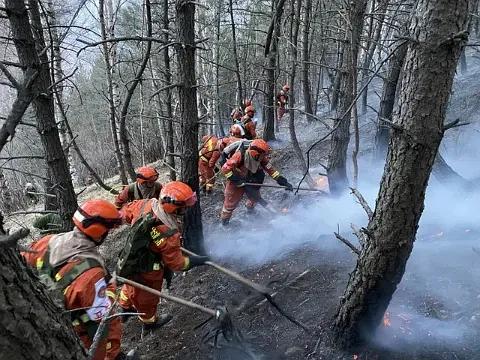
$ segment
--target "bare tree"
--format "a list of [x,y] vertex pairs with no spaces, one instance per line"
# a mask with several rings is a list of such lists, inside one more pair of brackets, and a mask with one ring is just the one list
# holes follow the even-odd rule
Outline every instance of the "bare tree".
[[[179,74],[179,91],[180,113],[182,128],[182,159],[181,176],[182,180],[190,186],[195,192],[199,193],[198,164],[198,131],[199,121],[197,115],[195,60],[195,30],[194,26],[195,12],[195,3],[188,0],[177,0],[176,5],[176,25],[178,36],[178,45],[175,46],[178,58]],[[200,204],[198,201],[194,207],[188,210],[185,217],[185,226],[184,230],[185,246],[193,251],[204,252],[203,245],[203,232],[202,217]]]
[[403,275],[407,261],[412,250],[419,221],[423,210],[425,193],[431,171],[444,131],[443,122],[457,64],[462,48],[467,39],[467,21],[469,10],[469,0],[461,0],[453,2],[449,0],[419,0],[416,5],[416,16],[410,27],[411,38],[403,69],[410,75],[403,78],[399,101],[399,109],[394,116],[392,137],[390,141],[387,160],[374,213],[365,231],[366,239],[354,271],[350,277],[335,318],[335,330],[339,344],[349,347],[358,345],[371,337],[380,322]]

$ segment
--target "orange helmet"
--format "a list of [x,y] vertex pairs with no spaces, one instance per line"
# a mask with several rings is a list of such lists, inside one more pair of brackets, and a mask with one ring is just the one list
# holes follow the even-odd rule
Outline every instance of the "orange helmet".
[[211,137],[211,135],[204,135],[202,138],[202,143],[204,143],[208,141]]
[[182,182],[178,181],[173,181],[164,185],[160,193],[159,198],[165,212],[170,213],[175,213],[179,210],[189,207],[193,206],[197,201],[197,197],[195,192],[186,184]]
[[245,108],[252,105],[252,101],[249,99],[245,99],[243,103],[243,104]]
[[241,118],[243,114],[242,115],[242,110],[239,108],[234,108],[231,113],[230,115],[233,120],[240,119],[241,119]]
[[153,182],[157,180],[159,175],[156,169],[152,167],[146,166],[142,166],[144,167],[139,168],[137,172],[136,171],[137,182],[140,184],[147,182]]
[[285,92],[289,91],[290,88],[288,84],[285,84],[282,88],[283,91]]
[[231,136],[239,138],[243,138],[245,135],[245,131],[243,127],[239,124],[233,124],[230,128],[229,132]]
[[271,149],[267,142],[262,139],[256,139],[254,140],[253,140],[248,149],[250,154],[252,155],[254,159],[259,160],[260,156],[262,155],[267,156],[271,153]]
[[73,221],[76,227],[83,233],[98,243],[103,240],[111,229],[122,224],[122,220],[121,215],[115,206],[111,203],[105,200],[99,199],[94,200],[89,200],[82,204],[73,215]]
[[252,116],[255,112],[255,110],[253,106],[251,105],[250,105],[245,108],[245,112],[246,114],[251,113],[252,113]]

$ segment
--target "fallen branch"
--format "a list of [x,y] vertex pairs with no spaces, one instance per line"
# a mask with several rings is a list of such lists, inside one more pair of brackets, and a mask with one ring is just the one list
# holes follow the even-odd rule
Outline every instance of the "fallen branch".
[[349,241],[338,233],[336,232],[334,232],[335,235],[337,239],[344,243],[346,245],[355,253],[359,256],[360,256],[361,251],[357,248]]
[[373,212],[369,205],[365,199],[357,189],[351,187],[350,189],[352,194],[356,197],[363,208],[367,214],[369,220],[371,220],[373,217]]

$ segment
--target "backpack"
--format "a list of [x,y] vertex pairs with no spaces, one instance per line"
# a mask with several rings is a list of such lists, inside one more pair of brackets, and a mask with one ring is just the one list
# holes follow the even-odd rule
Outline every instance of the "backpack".
[[241,139],[241,140],[235,142],[227,146],[223,151],[219,160],[220,167],[221,166],[223,166],[229,158],[231,158],[236,151],[240,150],[242,154],[242,159],[246,150],[250,144],[251,144],[252,140]]
[[[160,255],[151,251],[149,247],[152,241],[151,231],[154,226],[162,223],[154,217],[152,213],[148,213],[135,221],[129,232],[125,246],[121,252],[116,267],[117,274],[123,277],[130,277],[136,274],[163,269],[163,265]],[[165,238],[174,235],[177,231],[175,228],[160,234],[160,236]]]
[[[138,200],[144,199],[143,198],[138,188],[136,183],[135,183],[128,185],[128,197],[129,201]],[[160,184],[156,182],[155,181],[154,187],[156,192],[159,190],[160,186]]]

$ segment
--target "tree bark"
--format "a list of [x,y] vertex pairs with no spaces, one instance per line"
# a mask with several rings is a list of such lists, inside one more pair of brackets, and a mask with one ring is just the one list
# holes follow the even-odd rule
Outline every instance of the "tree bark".
[[[426,188],[438,148],[443,136],[443,123],[457,63],[466,38],[467,21],[469,6],[469,0],[418,0],[416,7],[416,16],[412,21],[409,34],[413,39],[409,45],[403,70],[408,76],[403,77],[398,109],[394,117],[394,122],[399,128],[392,133],[387,158],[387,162],[381,183],[374,214],[367,227],[367,238],[355,268],[350,277],[335,318],[334,328],[339,344],[346,347],[354,347],[371,338],[380,322],[403,275],[407,261],[412,250],[416,232],[423,209]],[[453,40],[452,34],[460,34]]]
[[[123,145],[123,152],[125,163],[125,168],[133,182],[136,180],[136,173],[133,164],[126,124],[126,121],[131,100],[138,85],[142,79],[143,74],[147,66],[150,56],[152,42],[150,39],[147,43],[146,49],[140,66],[135,75],[135,76],[127,90],[120,114],[120,128],[119,126],[120,139]],[[150,0],[145,0],[145,8],[147,31],[147,37],[152,38],[152,24]]]
[[383,90],[377,120],[377,128],[375,140],[375,159],[379,161],[383,160],[388,146],[390,126],[381,119],[391,120],[395,102],[396,96],[399,92],[398,86],[401,72],[407,51],[407,42],[399,47],[390,60],[388,67],[387,75],[384,81]]
[[[173,118],[172,101],[172,91],[170,87],[172,81],[171,78],[171,71],[169,51],[169,47],[166,47],[163,52],[164,72],[164,85],[167,87],[166,92],[165,104],[166,108],[166,114],[168,119],[166,123],[167,131],[166,137],[167,163],[170,169],[170,181],[176,181],[175,163],[175,159],[173,155],[175,151],[174,144]],[[169,5],[168,0],[163,0],[163,27],[166,31],[164,33],[164,39],[165,43],[168,43],[169,39],[168,31],[170,27],[168,11],[169,9]]]
[[[195,4],[188,0],[177,0],[176,5],[176,22],[179,45],[175,47],[177,52],[179,71],[179,93],[180,117],[182,120],[182,158],[181,175],[182,181],[188,184],[199,195],[198,162],[198,126],[196,94],[195,51],[195,32],[194,28],[195,10]],[[184,246],[195,252],[204,253],[203,242],[203,230],[201,209],[199,200],[195,205],[187,211],[185,217],[184,236],[185,242]]]
[[44,150],[46,162],[54,187],[54,192],[56,196],[62,221],[62,225],[65,230],[73,227],[72,217],[77,208],[77,202],[66,158],[62,148],[55,119],[53,98],[51,90],[52,81],[50,77],[49,60],[44,50],[46,46],[43,35],[43,30],[37,0],[28,0],[29,10],[28,14],[23,1],[11,1],[6,1],[8,17],[15,46],[20,63],[24,66],[24,76],[28,75],[26,70],[29,65],[37,68],[38,76],[32,86],[32,90],[35,95],[33,101],[37,122],[37,128]]
[[352,104],[354,101],[354,91],[357,68],[357,62],[360,43],[360,36],[362,32],[363,24],[363,18],[366,10],[367,0],[361,0],[359,1],[351,1],[348,11],[349,23],[349,27],[346,31],[345,39],[344,56],[342,68],[342,79],[341,94],[339,106],[339,116],[336,121],[336,129],[332,135],[331,146],[328,161],[328,179],[330,187],[330,192],[334,195],[338,195],[348,188],[348,180],[346,170],[347,152],[350,136],[350,124]]
[[[307,121],[311,122],[314,120],[312,116],[308,114],[313,114],[311,88],[309,76],[309,68],[310,56],[309,45],[310,21],[310,17],[312,5],[312,0],[306,0],[305,5],[305,15],[303,28],[302,51],[302,60],[303,64],[302,69],[302,80],[304,100],[305,111],[307,114]],[[294,84],[291,82],[292,86]]]
[[[110,128],[111,130],[117,167],[121,182],[124,186],[129,183],[127,177],[119,140],[118,133],[116,109],[116,100],[117,96],[114,90],[113,71],[112,60],[110,56],[111,51],[110,50],[107,42],[102,43],[103,54],[106,70],[107,83],[108,93],[109,115]],[[107,40],[107,27],[105,19],[105,5],[104,0],[99,0],[98,8],[101,36],[101,40]],[[115,44],[111,45],[115,47]]]
[[[43,360],[74,360],[87,358],[84,350],[68,321],[68,316],[62,316],[61,310],[52,302],[45,289],[30,269],[26,267],[17,250],[0,246],[0,341],[1,355],[2,359]],[[5,245],[4,235],[6,234],[3,224],[3,217],[0,212],[0,242]],[[8,0],[5,7],[8,7]]]

